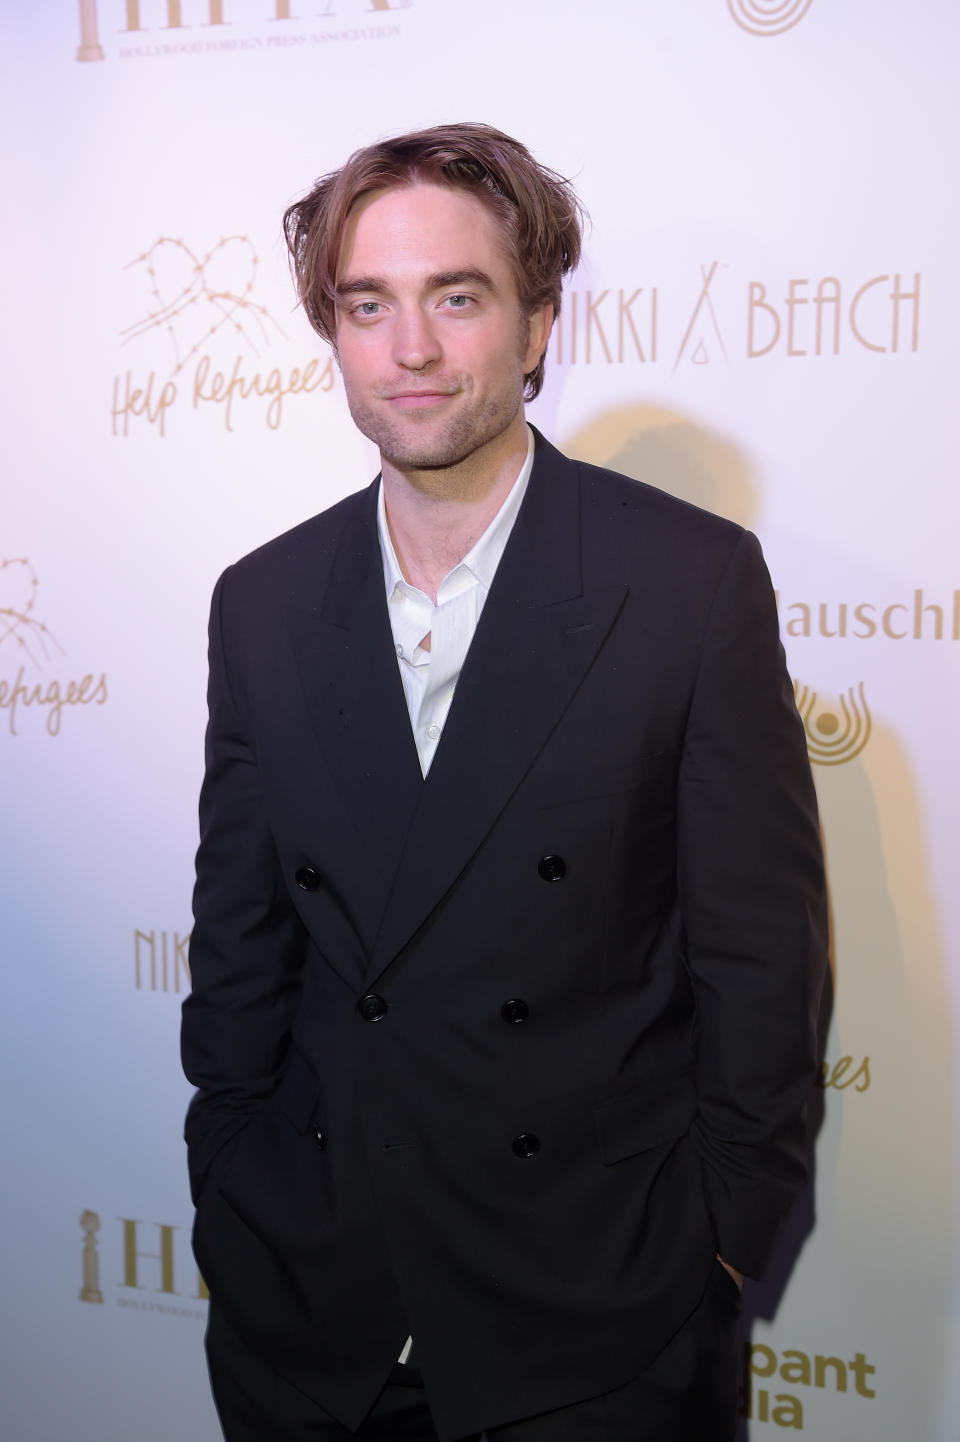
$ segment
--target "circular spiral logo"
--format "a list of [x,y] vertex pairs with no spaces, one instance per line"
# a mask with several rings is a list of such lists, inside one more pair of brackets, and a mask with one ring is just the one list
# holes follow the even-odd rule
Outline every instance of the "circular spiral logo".
[[809,10],[812,0],[727,0],[728,8],[734,21],[742,28],[751,34],[763,37],[778,35],[795,26]]
[[813,763],[823,765],[838,765],[849,761],[861,753],[869,740],[872,728],[872,720],[862,681],[858,687],[850,687],[846,694],[838,697],[838,707],[818,705],[818,694],[800,681],[794,681],[795,700],[805,729],[809,757]]

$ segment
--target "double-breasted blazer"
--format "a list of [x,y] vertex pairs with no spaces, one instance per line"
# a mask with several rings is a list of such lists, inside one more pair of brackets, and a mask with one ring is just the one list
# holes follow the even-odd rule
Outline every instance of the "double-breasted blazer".
[[186,1119],[198,1257],[215,1306],[254,1349],[349,1428],[359,1425],[411,1331],[441,1439],[450,1439],[612,1389],[636,1375],[698,1304],[718,1252],[749,1274],[760,1271],[805,1173],[804,1107],[815,1066],[815,1014],[825,955],[824,883],[814,794],[765,564],[752,534],[650,487],[566,458],[539,437],[527,493],[476,630],[430,772],[422,779],[392,641],[376,525],[376,483],[241,560],[218,581],[211,613],[209,719],[183,1060],[197,1093]]

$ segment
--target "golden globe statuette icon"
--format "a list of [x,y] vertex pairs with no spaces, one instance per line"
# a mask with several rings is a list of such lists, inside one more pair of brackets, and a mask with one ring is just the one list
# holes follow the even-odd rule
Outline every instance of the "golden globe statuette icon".
[[79,1300],[90,1303],[103,1303],[104,1299],[99,1286],[99,1260],[96,1235],[100,1228],[100,1219],[98,1214],[90,1210],[84,1210],[79,1219],[79,1223],[84,1232],[82,1269],[83,1273],[83,1284],[79,1293]]
[[81,38],[76,57],[78,61],[85,62],[101,61],[105,58],[103,50],[99,43],[96,6],[96,0],[79,0],[79,11]]

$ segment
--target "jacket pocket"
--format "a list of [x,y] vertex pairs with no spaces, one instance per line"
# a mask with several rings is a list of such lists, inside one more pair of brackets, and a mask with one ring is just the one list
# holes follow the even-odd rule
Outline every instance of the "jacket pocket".
[[320,1083],[315,1073],[299,1052],[295,1053],[277,1088],[274,1099],[274,1104],[300,1133],[305,1133],[309,1127],[317,1122],[320,1097]]
[[603,1164],[610,1165],[647,1149],[673,1141],[686,1134],[696,1115],[696,1091],[693,1067],[663,1079],[654,1079],[643,1087],[601,1103],[595,1109],[595,1119],[600,1153]]
[[193,1144],[188,1152],[188,1164],[192,1197],[195,1206],[199,1206],[202,1198],[210,1191],[217,1188],[230,1164],[231,1159],[250,1123],[250,1116],[239,1119],[227,1119],[201,1148]]
[[540,810],[582,801],[621,795],[664,778],[672,778],[676,769],[676,751],[665,751],[637,757],[628,764],[597,766],[554,774],[544,773],[530,778],[529,804]]

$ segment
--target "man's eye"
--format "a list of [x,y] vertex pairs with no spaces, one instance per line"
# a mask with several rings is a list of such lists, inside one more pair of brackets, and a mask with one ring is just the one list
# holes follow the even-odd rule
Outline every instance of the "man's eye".
[[380,308],[380,303],[372,301],[363,301],[357,306],[354,313],[363,316],[372,316],[378,313]]
[[472,298],[466,295],[458,294],[447,296],[447,302],[451,309],[466,309],[470,304]]

